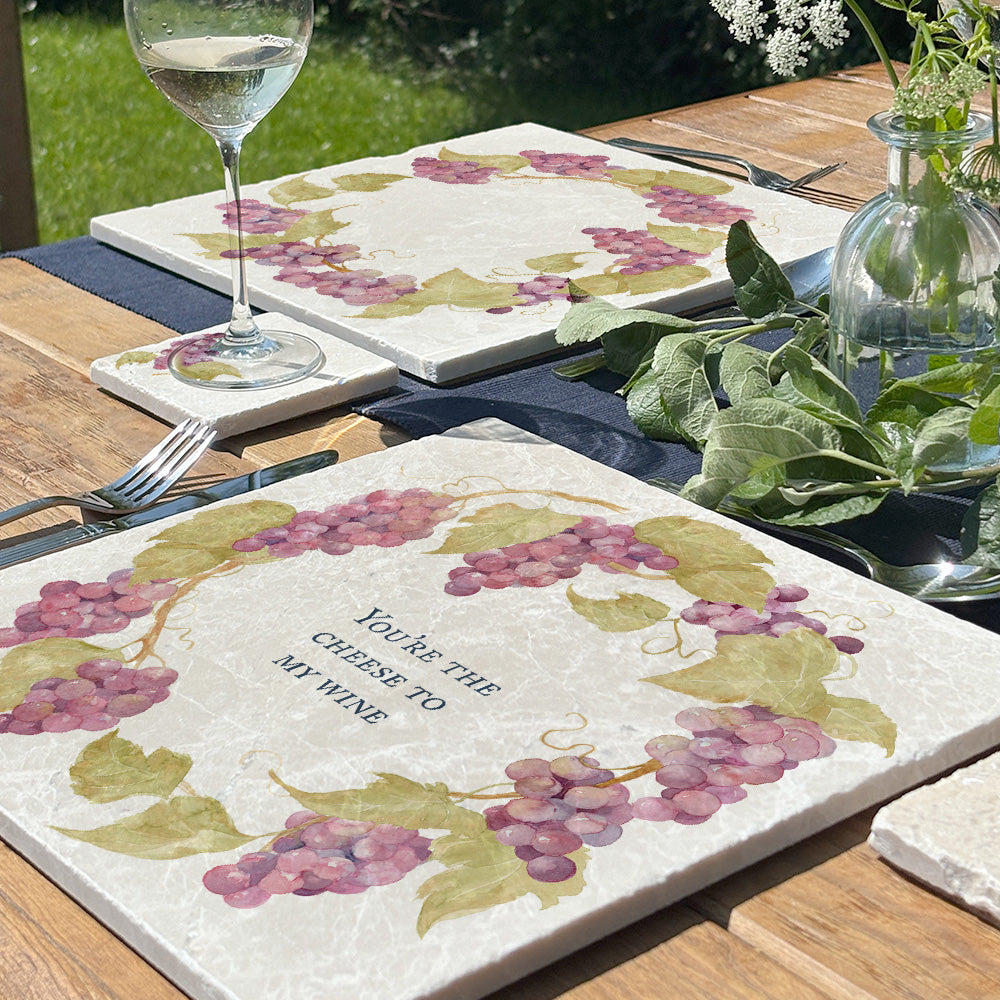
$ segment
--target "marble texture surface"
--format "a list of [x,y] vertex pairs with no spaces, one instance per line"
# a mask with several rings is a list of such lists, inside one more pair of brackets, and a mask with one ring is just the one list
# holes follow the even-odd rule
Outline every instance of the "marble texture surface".
[[[856,812],[961,763],[1000,741],[1000,700],[991,696],[998,637],[561,448],[493,421],[414,442],[178,517],[3,571],[0,593],[0,713],[58,692],[81,662],[117,660],[136,670],[165,667],[178,673],[167,698],[109,724],[29,735],[0,715],[0,765],[5,775],[0,822],[3,836],[197,1000],[427,1000],[471,1000]],[[558,883],[530,878],[525,861],[489,829],[487,809],[521,798],[505,770],[512,762],[589,754],[611,773],[604,786],[628,789],[631,803],[664,800],[655,757],[664,735],[692,741],[691,712],[756,704],[822,722],[822,737],[785,743],[779,769],[758,771],[742,799],[716,785],[717,812],[674,821],[620,815],[621,837],[573,851],[576,874]],[[354,893],[279,894],[243,909],[202,884],[207,872],[274,848],[290,828],[302,828],[303,812],[420,830],[433,853],[402,879]],[[592,520],[586,534],[598,540],[626,527],[675,559],[609,573],[594,561],[563,577],[525,585],[456,593],[453,584],[484,551],[557,534],[585,517],[604,518],[607,534]],[[452,498],[430,532],[397,543],[314,546],[301,526],[362,496],[384,504],[424,490]],[[783,634],[724,636],[685,612],[708,594],[715,602],[776,584],[807,621]],[[94,629],[66,595],[80,583],[94,605],[109,575],[120,592],[145,579],[160,580],[149,607],[129,599]],[[233,541],[292,523],[273,550]],[[852,653],[841,653],[829,636],[853,637]],[[715,753],[711,731],[698,751]],[[548,547],[521,562],[552,558]],[[394,530],[375,518],[366,530]]]
[[[849,213],[598,142],[534,124],[522,124],[425,145],[398,155],[363,159],[242,187],[247,206],[248,277],[253,305],[285,313],[392,360],[402,370],[433,382],[446,382],[553,349],[553,331],[568,307],[567,279],[617,305],[681,310],[712,302],[731,293],[723,246],[730,223],[745,217],[767,251],[783,264],[833,245]],[[221,291],[230,288],[229,231],[223,219],[224,194],[214,192],[94,218],[90,232],[108,244]],[[639,264],[621,241],[646,241]]]
[[1000,754],[996,753],[933,783],[914,790],[879,810],[874,819],[869,843],[886,861],[992,922],[1000,925]]
[[192,341],[223,331],[224,327],[212,328],[98,359],[91,364],[90,377],[99,387],[174,424],[191,417],[212,424],[222,438],[375,394],[398,383],[398,370],[392,362],[279,313],[266,313],[256,317],[261,327],[300,333],[320,343],[326,360],[322,368],[310,377],[282,386],[249,390],[220,390],[182,382],[156,362],[182,341]]

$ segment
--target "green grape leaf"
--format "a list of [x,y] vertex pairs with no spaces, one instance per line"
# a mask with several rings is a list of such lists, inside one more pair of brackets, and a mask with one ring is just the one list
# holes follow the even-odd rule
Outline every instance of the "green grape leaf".
[[216,799],[199,796],[177,796],[164,802],[155,803],[143,812],[92,830],[75,830],[53,826],[57,832],[108,851],[149,860],[171,860],[192,855],[228,851],[241,847],[258,838],[240,833],[224,808]]
[[510,173],[530,165],[530,159],[517,155],[493,154],[464,154],[442,147],[438,154],[439,159],[451,162],[474,162],[485,168],[498,168],[504,173]]
[[518,543],[535,541],[560,532],[580,522],[580,515],[565,514],[546,508],[526,508],[512,503],[502,503],[477,510],[472,514],[461,519],[461,525],[451,529],[440,547],[431,551],[435,554],[463,554],[488,550]]
[[188,365],[179,362],[177,367],[186,377],[202,381],[210,381],[216,378],[224,376],[232,378],[243,378],[241,372],[233,366],[222,362],[201,361]]
[[[235,235],[228,232],[220,233],[196,234],[191,233],[179,234],[197,243],[203,249],[205,258],[218,260],[223,259],[220,254],[233,250]],[[245,249],[272,245],[276,240],[275,234],[244,234],[243,244]]]
[[113,730],[84,747],[69,770],[73,791],[92,802],[103,804],[136,795],[151,795],[165,799],[169,797],[187,774],[193,764],[190,757],[161,747],[147,756],[139,746],[118,736],[118,730]]
[[735,603],[761,610],[767,593],[775,586],[773,578],[757,564],[772,562],[761,551],[741,537],[735,530],[685,516],[666,516],[643,521],[634,526],[637,540],[655,545],[666,554],[675,557],[680,564],[670,572],[676,582],[690,593],[705,600]]
[[578,258],[582,254],[566,252],[567,253],[558,253],[530,259],[524,262],[526,267],[541,274],[564,274],[580,268],[583,264]]
[[[653,271],[649,271],[638,274],[620,275],[625,291],[631,295],[646,295],[652,293],[682,288],[702,281],[711,276],[709,269],[701,265],[689,264],[675,264]],[[589,290],[586,284],[581,283],[585,290]],[[585,282],[584,278],[577,283]]]
[[719,637],[716,644],[716,655],[698,664],[662,675],[644,678],[648,682],[704,700],[727,704],[747,702],[765,707],[781,715],[804,717],[803,713],[829,699],[821,681],[839,669],[839,654],[832,642],[810,629],[796,628],[778,637],[762,635],[731,635]]
[[339,176],[334,179],[340,190],[346,192],[364,192],[369,193],[381,191],[397,182],[410,179],[408,175],[385,173],[376,173],[372,172]]
[[158,356],[155,352],[135,350],[125,352],[117,357],[115,361],[116,370],[126,365],[151,363]]
[[269,190],[268,194],[271,199],[277,203],[287,207],[293,203],[327,198],[336,194],[337,188],[318,185],[307,180],[305,175],[301,175],[282,182]]
[[390,318],[415,315],[429,307],[441,305],[450,305],[462,308],[481,310],[519,305],[517,298],[517,283],[485,281],[473,277],[458,269],[453,269],[423,281],[420,290],[404,295],[392,302],[376,304],[367,307],[356,316],[367,319]]
[[704,228],[696,229],[684,226],[676,226],[658,225],[650,223],[646,227],[650,234],[679,249],[707,255],[726,243],[727,233]]
[[189,518],[162,531],[152,539],[156,544],[140,552],[135,559],[131,583],[135,585],[156,579],[185,578],[206,572],[227,561],[260,561],[260,553],[241,553],[232,549],[233,542],[251,536],[265,528],[286,524],[296,512],[294,507],[277,501],[253,500],[246,503],[225,506],[199,512]]
[[78,639],[63,637],[48,637],[19,645],[9,650],[0,661],[0,711],[9,711],[18,705],[34,683],[51,677],[76,678],[75,670],[78,665],[94,658],[115,659],[124,662],[126,656],[119,648],[109,649],[93,645]]
[[827,693],[822,681],[838,671],[840,654],[831,641],[808,628],[795,628],[777,638],[764,635],[733,635],[721,637],[716,643],[717,654],[699,664],[669,673],[645,678],[648,682],[704,700],[724,704],[747,702],[765,707],[781,715],[810,719],[820,725],[831,737],[873,743],[893,753],[896,727],[876,705],[857,699],[844,698]]
[[335,210],[329,209],[308,214],[291,225],[281,236],[281,242],[293,242],[326,237],[348,226],[349,223],[335,218]]
[[447,787],[443,783],[421,784],[396,774],[380,773],[375,781],[363,788],[322,792],[309,792],[295,788],[282,780],[272,771],[270,777],[284,789],[302,806],[324,816],[334,816],[344,819],[391,824],[414,830],[445,829],[463,836],[475,837],[487,828],[482,814],[462,807],[449,795]]
[[873,743],[885,749],[887,757],[893,755],[898,727],[882,711],[878,706],[860,699],[839,697],[827,694],[823,703],[808,708],[800,717],[816,722],[826,734],[836,739]]
[[705,174],[694,174],[678,170],[632,169],[619,169],[608,171],[609,176],[617,183],[636,188],[641,193],[647,192],[656,186],[666,186],[681,189],[697,194],[723,195],[734,190],[733,185],[717,177]]
[[561,897],[580,894],[585,884],[582,873],[587,857],[586,848],[581,849],[569,856],[577,865],[577,871],[572,878],[559,883],[542,883],[527,876],[525,863],[516,857],[512,848],[499,844],[493,831],[485,830],[474,838],[443,837],[434,843],[432,850],[434,860],[449,865],[448,869],[429,878],[419,888],[417,894],[424,901],[417,923],[417,932],[422,937],[436,924],[443,920],[454,919],[485,911],[529,894],[537,896],[544,908],[557,904]]
[[629,593],[619,592],[616,599],[590,599],[576,593],[571,584],[567,589],[567,596],[573,610],[603,631],[612,632],[625,632],[646,628],[668,617],[670,608],[654,599],[638,593]]

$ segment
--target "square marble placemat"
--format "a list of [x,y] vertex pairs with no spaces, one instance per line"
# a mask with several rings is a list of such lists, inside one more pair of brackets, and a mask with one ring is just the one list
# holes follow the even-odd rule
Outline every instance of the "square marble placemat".
[[190,417],[211,423],[223,438],[380,392],[398,383],[398,370],[392,362],[279,313],[265,313],[257,318],[263,326],[301,333],[319,342],[327,361],[316,374],[285,386],[248,390],[222,390],[186,384],[173,376],[165,367],[166,355],[181,342],[192,341],[225,328],[215,327],[95,360],[90,369],[91,379],[103,389],[156,415],[175,423]]
[[995,753],[932,784],[916,789],[881,809],[874,819],[869,844],[888,862],[995,924],[1000,924],[1000,753]]

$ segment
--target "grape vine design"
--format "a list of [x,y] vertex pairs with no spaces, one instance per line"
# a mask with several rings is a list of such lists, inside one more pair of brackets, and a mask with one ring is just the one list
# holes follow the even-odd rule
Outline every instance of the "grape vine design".
[[[829,692],[828,683],[849,680],[865,644],[855,635],[836,635],[837,617],[803,606],[809,591],[771,578],[766,556],[731,529],[685,516],[663,516],[625,524],[618,504],[555,490],[478,488],[468,479],[439,488],[378,489],[313,511],[263,499],[202,511],[163,530],[125,567],[98,581],[52,580],[0,632],[0,739],[39,738],[80,730],[98,733],[68,769],[73,790],[95,805],[152,795],[154,805],[94,829],[55,829],[105,850],[161,862],[199,854],[230,854],[203,874],[203,888],[237,910],[257,908],[275,896],[353,895],[401,882],[427,864],[435,871],[416,888],[422,903],[416,931],[534,894],[545,907],[583,891],[591,851],[616,844],[636,822],[696,826],[805,764],[830,756],[842,740],[870,742],[892,755],[896,726],[875,704]],[[462,557],[440,580],[445,598],[489,602],[491,591],[565,586],[568,610],[581,618],[581,627],[623,633],[650,630],[676,638],[666,650],[692,663],[640,681],[692,697],[701,704],[674,713],[676,731],[648,737],[635,761],[605,761],[597,746],[560,748],[543,733],[541,745],[558,753],[506,763],[501,776],[486,767],[483,786],[465,790],[382,772],[363,788],[309,791],[295,787],[273,769],[269,776],[298,806],[275,830],[245,834],[218,800],[198,793],[186,780],[194,761],[187,755],[161,747],[150,753],[120,734],[184,683],[156,650],[163,633],[183,626],[182,605],[209,579],[226,574],[264,572],[273,563],[307,556],[365,558],[365,551],[423,543],[426,554]],[[595,571],[626,581],[666,584],[684,593],[679,610],[639,590],[622,590],[613,599],[586,597],[574,588]],[[113,649],[92,642],[143,619],[151,623],[143,635]],[[519,493],[544,497],[540,506],[513,501]],[[580,513],[581,506],[604,508],[604,514]],[[692,633],[701,648],[683,650]],[[848,632],[864,625],[852,617]]]
[[[436,155],[413,158],[410,174],[364,173],[337,176],[319,185],[304,175],[286,180],[269,191],[270,202],[243,198],[244,254],[258,276],[339,300],[363,320],[413,316],[427,308],[448,307],[499,315],[530,312],[569,302],[573,295],[649,294],[687,287],[710,276],[702,261],[724,244],[729,225],[740,219],[753,220],[753,211],[723,199],[734,187],[718,178],[683,171],[627,168],[611,163],[608,156],[523,150],[516,154],[462,154],[444,147]],[[389,273],[373,265],[377,251],[337,237],[350,223],[337,217],[344,206],[311,210],[298,206],[346,195],[351,199],[379,193],[400,181],[460,186],[511,183],[603,184],[639,197],[658,221],[637,229],[616,225],[591,225],[579,231],[591,241],[593,250],[561,250],[523,261],[524,274],[511,281],[498,274],[475,276],[456,268],[423,279],[410,273]],[[223,260],[233,256],[228,232],[185,234],[207,259]],[[129,351],[119,357],[117,365],[151,363],[154,370],[163,369],[167,352]],[[211,379],[219,374],[194,343],[187,374]],[[233,203],[218,205],[227,231],[238,225]]]

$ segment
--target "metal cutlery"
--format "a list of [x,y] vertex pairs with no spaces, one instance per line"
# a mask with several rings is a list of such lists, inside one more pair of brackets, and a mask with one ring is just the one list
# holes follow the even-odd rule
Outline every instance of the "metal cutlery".
[[[862,546],[848,539],[814,526],[803,525],[792,527],[755,519],[733,504],[723,501],[716,509],[720,513],[773,534],[815,543],[855,560],[870,578],[908,596],[930,603],[966,602],[991,598],[1000,594],[1000,570],[991,567],[941,560],[937,562],[899,566],[881,559]],[[681,485],[665,478],[655,477],[646,482],[675,495],[680,495]]]
[[106,514],[113,511],[136,510],[153,504],[198,460],[215,438],[216,432],[210,425],[191,419],[186,419],[121,477],[102,487],[76,494],[56,495],[33,499],[14,506],[0,513],[0,525],[50,507],[66,505],[77,506],[83,510]]
[[658,156],[689,158],[725,162],[741,167],[746,171],[748,182],[752,185],[776,191],[792,191],[814,182],[844,166],[842,162],[830,164],[817,168],[796,179],[788,178],[776,172],[762,168],[743,158],[728,154],[670,146],[636,140],[625,137],[616,137],[605,141],[617,147]]
[[151,523],[170,516],[192,510],[218,500],[233,497],[335,464],[339,454],[334,450],[326,450],[292,459],[264,469],[235,477],[117,519],[81,525],[35,538],[0,549],[0,568],[17,564],[51,552],[60,551],[94,539]]

